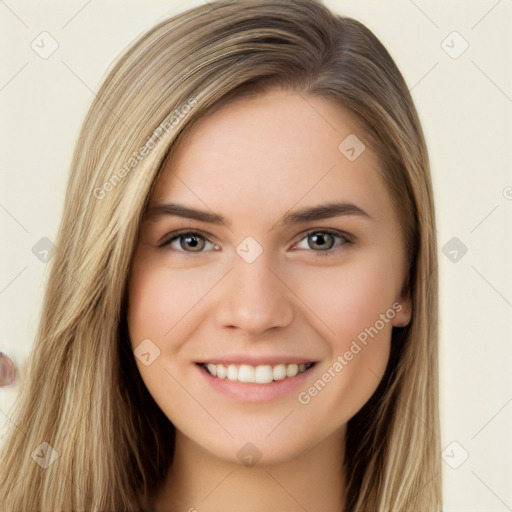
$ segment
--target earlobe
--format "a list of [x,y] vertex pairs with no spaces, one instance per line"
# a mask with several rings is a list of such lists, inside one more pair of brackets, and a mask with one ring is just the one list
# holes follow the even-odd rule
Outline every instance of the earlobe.
[[410,323],[412,316],[412,302],[409,291],[406,291],[402,296],[397,299],[396,304],[397,304],[395,317],[392,323],[393,326],[398,327],[406,327]]

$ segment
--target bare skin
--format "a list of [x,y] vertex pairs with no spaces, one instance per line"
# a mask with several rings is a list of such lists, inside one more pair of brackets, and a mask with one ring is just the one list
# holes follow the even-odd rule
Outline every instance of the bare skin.
[[16,380],[16,370],[15,366],[13,362],[7,355],[0,352],[0,387],[9,386],[13,384]]
[[[146,387],[176,429],[176,455],[167,480],[155,500],[155,511],[307,511],[342,511],[345,500],[345,476],[342,470],[346,425],[375,392],[388,362],[392,328],[410,321],[410,298],[400,293],[406,274],[406,257],[400,227],[388,193],[378,173],[379,162],[367,143],[364,151],[352,162],[337,146],[352,133],[364,142],[364,136],[353,114],[324,98],[302,97],[291,90],[273,90],[256,98],[238,99],[209,116],[171,160],[157,184],[142,226],[130,282],[128,322],[133,349],[148,339],[160,352],[149,366],[136,361]],[[301,374],[265,384],[232,382],[210,375],[201,363],[249,364],[253,367],[293,363],[313,365]],[[282,216],[328,203],[350,203],[366,213],[333,214],[321,219],[282,223]],[[153,206],[173,202],[223,217],[223,224],[166,214]],[[353,344],[372,326],[376,332],[364,343]]]

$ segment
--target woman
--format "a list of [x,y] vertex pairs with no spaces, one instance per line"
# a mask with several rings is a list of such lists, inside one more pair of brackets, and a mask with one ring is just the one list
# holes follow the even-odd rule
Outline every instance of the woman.
[[427,152],[417,114],[403,78],[384,47],[367,28],[352,19],[339,17],[314,0],[211,2],[161,23],[138,40],[110,71],[87,116],[75,152],[59,236],[27,384],[21,397],[16,424],[5,444],[0,475],[1,502],[5,511],[53,510],[266,510],[441,511],[440,453],[437,385],[437,282],[435,216]]

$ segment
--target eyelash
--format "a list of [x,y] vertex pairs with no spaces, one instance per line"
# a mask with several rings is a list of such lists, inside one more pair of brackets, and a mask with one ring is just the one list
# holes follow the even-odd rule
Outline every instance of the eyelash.
[[[307,231],[295,245],[297,245],[304,240],[313,235],[318,234],[327,234],[344,240],[343,242],[327,250],[299,249],[316,253],[317,256],[329,256],[333,255],[344,245],[353,243],[348,234],[340,231],[329,229],[316,229]],[[170,246],[171,243],[185,237],[185,235],[191,235],[202,239],[210,243],[214,243],[208,239],[206,235],[198,231],[192,231],[181,231],[172,233],[170,238],[163,242],[159,247],[165,247]],[[193,254],[202,254],[209,251],[187,251],[176,249],[172,249],[180,253],[195,255]]]

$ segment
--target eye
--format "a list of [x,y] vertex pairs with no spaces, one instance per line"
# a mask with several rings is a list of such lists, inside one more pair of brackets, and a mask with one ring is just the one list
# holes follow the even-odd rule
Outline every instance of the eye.
[[[316,252],[322,253],[326,255],[335,252],[335,248],[351,242],[346,235],[340,232],[328,230],[317,230],[315,231],[311,231],[295,246],[300,249],[312,249]],[[300,244],[303,244],[302,248]],[[305,242],[306,246],[304,246]]]
[[197,253],[204,252],[209,252],[203,250],[209,243],[215,250],[219,249],[218,245],[214,244],[201,234],[197,232],[182,232],[177,234],[176,234],[161,244],[162,247],[169,246],[174,250],[181,252]]
[[[310,250],[311,249],[318,254],[325,255],[333,254],[339,246],[344,245],[351,242],[344,233],[330,230],[316,230],[308,232],[294,248]],[[162,243],[161,247],[169,247],[177,252],[196,253],[208,252],[212,250],[219,250],[219,246],[213,243],[205,236],[199,232],[191,231],[186,231],[172,234],[171,237]],[[210,249],[205,251],[209,243]],[[303,244],[302,248],[299,244]]]

